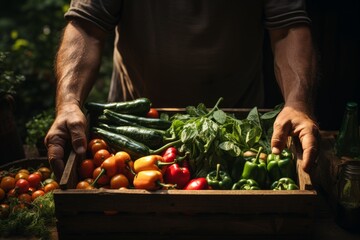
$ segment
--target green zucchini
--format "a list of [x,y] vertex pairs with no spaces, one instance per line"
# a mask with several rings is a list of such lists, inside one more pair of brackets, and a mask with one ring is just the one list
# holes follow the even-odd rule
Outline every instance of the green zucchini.
[[102,113],[104,109],[109,109],[115,112],[130,114],[141,116],[147,116],[145,115],[149,112],[151,105],[151,103],[149,99],[145,98],[139,98],[134,100],[128,101],[119,102],[107,103],[103,103],[89,102],[85,103],[85,107],[89,112]]
[[129,126],[116,126],[105,124],[100,123],[99,128],[110,131],[110,132],[117,133],[127,136],[137,141],[142,143],[151,148],[157,148],[164,144],[164,143],[166,139],[163,134],[160,133],[159,130],[155,130],[143,127]]
[[117,118],[119,122],[120,121],[125,121],[123,120],[129,121],[135,123],[144,127],[156,129],[167,130],[171,125],[171,121],[163,119],[157,118],[152,118],[136,116],[128,114],[126,114],[118,113],[108,109],[105,109],[103,112],[106,117],[115,121]]
[[92,132],[96,135],[100,137],[107,142],[112,149],[116,151],[124,151],[128,153],[134,160],[140,157],[149,155],[154,154],[160,154],[166,149],[171,146],[175,146],[181,143],[181,140],[177,140],[172,142],[170,142],[155,150],[153,150],[144,144],[122,134],[114,133],[97,127],[93,127]]

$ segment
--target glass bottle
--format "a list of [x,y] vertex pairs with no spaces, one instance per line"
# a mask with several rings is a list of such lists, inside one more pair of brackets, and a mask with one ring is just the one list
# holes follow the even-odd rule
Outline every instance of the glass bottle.
[[335,154],[339,157],[347,157],[351,158],[360,157],[360,136],[359,132],[358,113],[358,104],[355,102],[348,102],[346,105],[345,111],[341,125],[336,139],[334,148]]
[[345,163],[342,167],[340,172],[338,184],[338,197],[336,213],[335,219],[338,225],[347,230],[354,232],[360,232],[360,161],[354,160],[350,160]]

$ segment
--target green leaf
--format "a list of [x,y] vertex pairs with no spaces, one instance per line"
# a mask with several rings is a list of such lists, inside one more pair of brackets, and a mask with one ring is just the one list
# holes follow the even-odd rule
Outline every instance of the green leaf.
[[225,151],[231,156],[236,157],[240,156],[242,151],[241,150],[238,145],[231,141],[227,141],[219,144],[219,148]]
[[252,121],[258,125],[259,126],[261,126],[260,114],[259,113],[257,107],[253,107],[255,108],[251,109],[246,119]]
[[216,122],[218,122],[220,124],[224,124],[226,122],[227,116],[225,112],[221,110],[216,110],[215,112],[214,110],[213,116]]
[[283,108],[279,108],[275,109],[272,111],[267,112],[263,114],[262,114],[260,118],[263,120],[275,119],[276,117],[282,109]]
[[257,143],[258,143],[261,138],[262,132],[261,128],[254,126],[253,128],[249,129],[249,130],[246,135],[246,139],[245,141],[247,145],[250,149],[252,147]]

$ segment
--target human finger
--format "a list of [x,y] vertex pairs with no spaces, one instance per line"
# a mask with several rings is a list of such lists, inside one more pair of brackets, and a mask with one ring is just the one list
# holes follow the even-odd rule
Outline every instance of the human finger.
[[271,140],[271,143],[272,153],[276,154],[280,154],[282,150],[286,147],[287,141],[291,131],[291,122],[283,118],[280,113],[278,117],[276,119],[273,126],[273,132]]
[[302,162],[302,167],[305,172],[310,173],[314,166],[316,166],[317,162],[316,163],[319,153],[319,149],[320,135],[319,130],[316,124],[315,124],[311,126],[310,125],[307,129],[301,130],[305,133],[300,132],[299,135],[299,139],[302,146],[303,153],[302,154],[303,157]]

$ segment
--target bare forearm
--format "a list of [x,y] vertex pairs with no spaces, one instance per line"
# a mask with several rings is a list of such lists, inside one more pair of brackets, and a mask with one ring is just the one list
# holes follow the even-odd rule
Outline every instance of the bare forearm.
[[103,37],[98,38],[90,37],[87,32],[76,23],[69,23],[65,29],[62,41],[56,58],[56,62],[55,66],[57,82],[56,106],[58,109],[61,105],[69,103],[75,103],[81,106],[88,95],[96,79],[100,64],[103,45]]
[[274,55],[274,62],[275,74],[286,104],[301,106],[305,106],[309,109],[302,109],[308,111],[312,111],[314,102],[314,94],[317,83],[316,82],[316,56],[313,48],[311,34],[309,28],[305,26],[297,26],[299,27],[290,28],[289,31],[283,30],[272,30],[270,33]]

